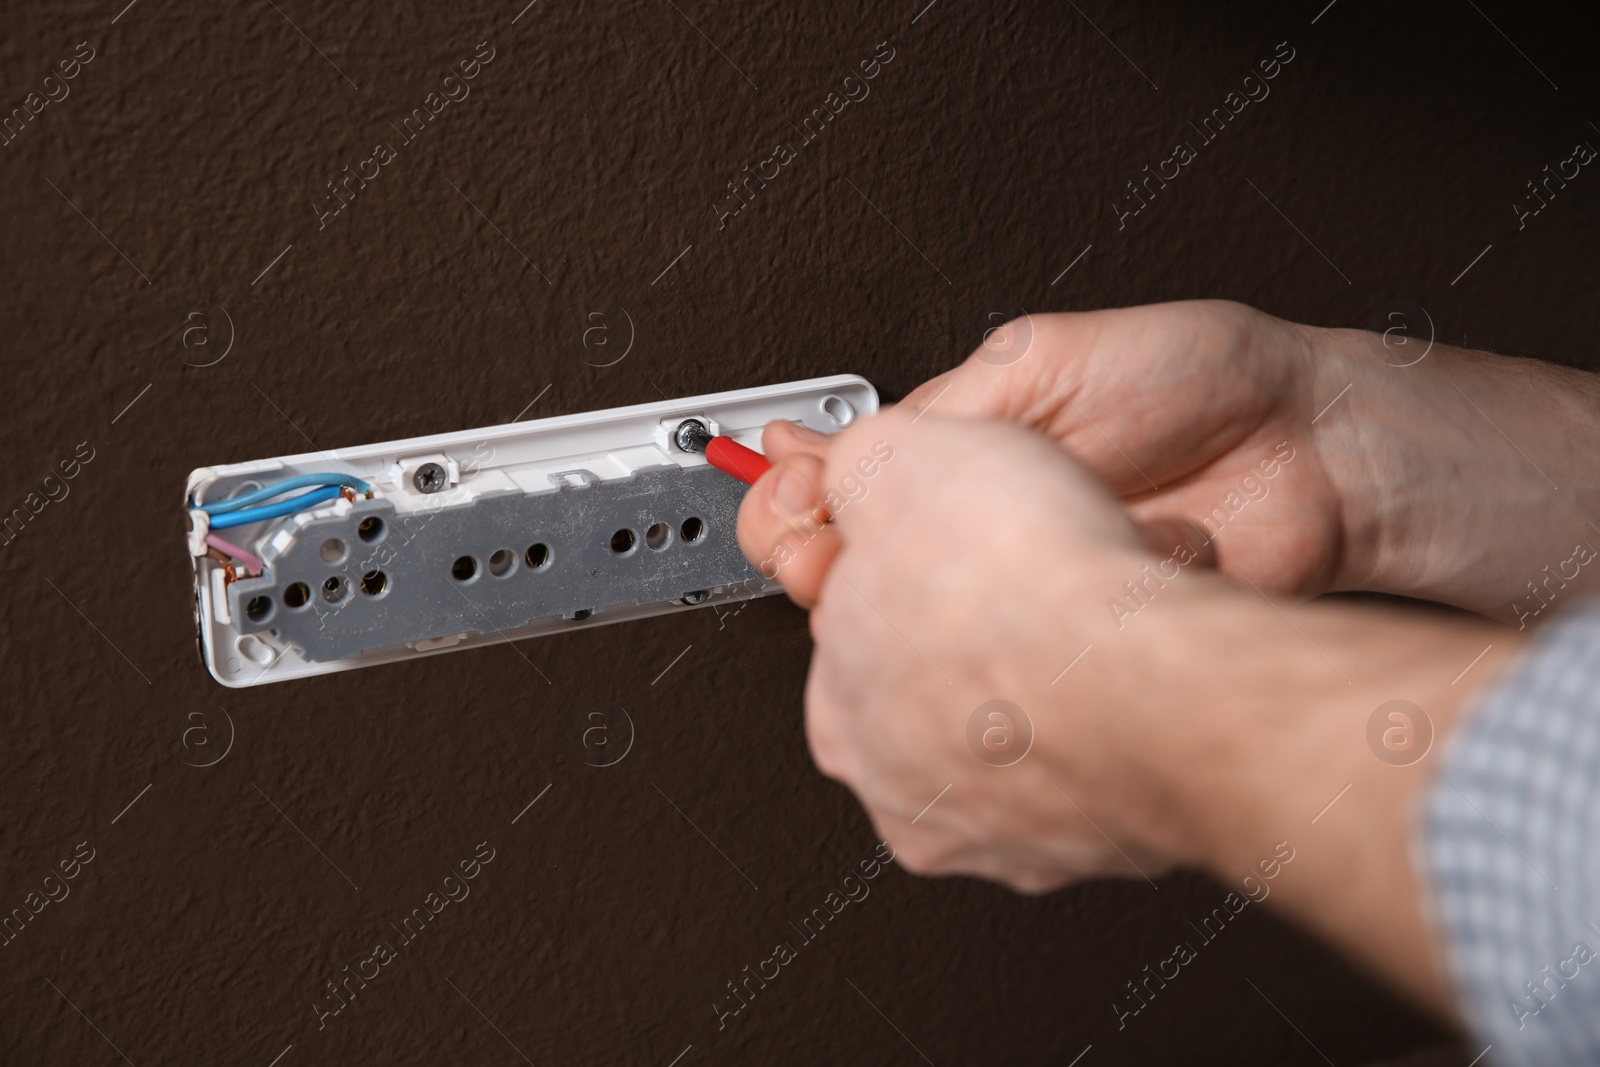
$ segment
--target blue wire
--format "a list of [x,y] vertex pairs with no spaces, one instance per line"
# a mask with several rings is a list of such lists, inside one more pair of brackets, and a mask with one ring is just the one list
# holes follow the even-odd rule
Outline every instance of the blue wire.
[[236,511],[261,503],[295,489],[311,486],[348,486],[364,493],[371,489],[367,482],[346,474],[331,472],[294,476],[234,498],[199,505],[199,509],[213,516]]
[[248,507],[213,516],[208,524],[211,530],[220,530],[293,514],[307,507],[336,499],[341,495],[339,486],[329,486],[309,491],[291,498],[256,507]]

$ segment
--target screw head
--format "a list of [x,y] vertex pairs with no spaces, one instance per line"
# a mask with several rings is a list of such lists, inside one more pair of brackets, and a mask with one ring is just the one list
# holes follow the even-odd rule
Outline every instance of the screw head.
[[690,418],[685,420],[676,427],[673,436],[674,443],[681,451],[689,453],[703,453],[711,435],[702,421]]
[[447,487],[448,480],[447,473],[444,467],[434,461],[419,466],[413,475],[413,484],[418,491],[427,494],[437,493]]
[[701,590],[685,593],[681,598],[682,602],[688,605],[695,605],[703,602],[709,598],[710,594],[709,590]]

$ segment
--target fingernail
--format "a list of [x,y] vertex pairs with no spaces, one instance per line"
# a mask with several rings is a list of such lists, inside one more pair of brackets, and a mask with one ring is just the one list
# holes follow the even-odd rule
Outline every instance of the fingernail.
[[828,435],[812,429],[797,421],[791,421],[790,424],[795,434],[799,439],[811,443],[821,443],[828,440]]
[[774,505],[779,514],[786,519],[805,515],[815,507],[817,494],[810,478],[802,472],[791,467],[782,472],[774,490]]

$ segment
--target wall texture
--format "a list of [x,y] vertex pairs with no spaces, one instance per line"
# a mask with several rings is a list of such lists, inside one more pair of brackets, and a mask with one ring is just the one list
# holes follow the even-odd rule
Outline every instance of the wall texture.
[[[992,314],[1224,296],[1304,321],[1361,326],[1408,300],[1445,340],[1577,363],[1593,361],[1600,178],[1586,170],[1518,228],[1523,184],[1599,135],[1593,41],[1574,12],[1505,2],[1117,4],[647,0],[365,5],[75,0],[8,7],[0,47],[4,409],[5,509],[41,501],[58,462],[92,455],[0,550],[1,909],[24,909],[0,949],[0,1059],[7,1063],[132,1064],[1050,1062],[1243,1064],[1467,1061],[1446,1035],[1262,908],[1249,909],[1120,1031],[1111,1006],[1226,890],[1196,876],[1086,886],[1032,900],[972,880],[917,880],[890,866],[736,1016],[728,990],[875,849],[853,798],[809,766],[799,714],[809,645],[802,613],[774,598],[725,619],[701,612],[256,691],[228,692],[210,682],[195,656],[179,498],[190,468],[844,371],[864,373],[891,399],[961,358]],[[1294,56],[1251,104],[1135,216],[1126,188],[1279,48]],[[614,767],[586,765],[577,723],[591,707],[626,708],[636,731],[631,753]],[[408,944],[395,927],[476,854],[476,877]],[[384,942],[395,954],[337,1015],[327,986]],[[748,167],[774,176],[742,206],[727,187]],[[832,95],[842,110],[809,142],[802,121]]]

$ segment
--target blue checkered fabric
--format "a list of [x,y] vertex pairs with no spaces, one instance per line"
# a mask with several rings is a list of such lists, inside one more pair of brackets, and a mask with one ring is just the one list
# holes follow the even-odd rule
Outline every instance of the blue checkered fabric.
[[1600,1064],[1600,602],[1547,623],[1523,658],[1462,723],[1443,754],[1443,767],[1427,798],[1422,856],[1429,875],[1436,918],[1465,1023],[1491,1049],[1483,1063],[1506,1065]]

